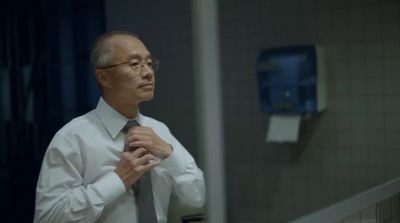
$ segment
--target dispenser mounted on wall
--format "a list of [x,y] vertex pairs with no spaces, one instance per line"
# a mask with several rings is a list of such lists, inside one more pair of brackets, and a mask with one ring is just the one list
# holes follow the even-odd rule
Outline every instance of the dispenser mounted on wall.
[[310,45],[304,45],[302,46],[295,46],[267,49],[262,51],[259,55],[257,62],[257,74],[260,97],[261,109],[264,112],[276,114],[294,114],[315,113],[321,111],[326,108],[327,104],[326,85],[326,68],[322,48],[318,46]]
[[275,48],[262,50],[257,61],[257,72],[261,110],[271,115],[268,123],[267,142],[297,142],[299,134],[300,124],[301,117],[312,117],[312,114],[317,113],[325,109],[327,105],[326,82],[326,73],[325,58],[321,47],[310,45],[304,45],[300,46],[295,46]]

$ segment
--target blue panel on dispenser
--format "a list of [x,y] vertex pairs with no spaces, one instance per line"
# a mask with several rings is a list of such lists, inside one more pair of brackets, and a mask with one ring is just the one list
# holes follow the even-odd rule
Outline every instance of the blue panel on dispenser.
[[263,50],[260,54],[257,61],[257,73],[260,96],[261,108],[262,112],[275,113],[313,113],[318,111],[317,98],[317,64],[316,47],[311,45],[301,46],[277,48]]

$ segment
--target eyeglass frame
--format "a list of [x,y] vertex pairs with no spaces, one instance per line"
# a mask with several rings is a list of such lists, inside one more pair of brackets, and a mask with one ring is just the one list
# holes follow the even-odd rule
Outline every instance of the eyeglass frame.
[[[131,59],[128,61],[127,61],[120,63],[112,65],[102,67],[98,67],[95,69],[107,69],[115,67],[126,64],[128,64],[131,69],[136,72],[140,73],[143,71],[143,67],[146,65],[153,71],[157,71],[159,67],[159,60],[155,58],[151,58],[152,64],[150,65],[146,64],[146,62],[142,62],[145,60],[141,60],[138,65],[141,65],[139,66],[138,66],[138,70],[135,70],[134,66],[131,64],[133,59]],[[137,66],[136,64],[135,66]]]

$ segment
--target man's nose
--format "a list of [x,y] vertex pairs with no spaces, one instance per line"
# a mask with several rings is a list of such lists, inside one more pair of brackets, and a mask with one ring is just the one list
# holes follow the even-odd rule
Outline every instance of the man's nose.
[[154,75],[154,71],[151,66],[147,65],[148,64],[143,64],[142,68],[141,72],[142,70],[141,75],[143,77],[149,77]]

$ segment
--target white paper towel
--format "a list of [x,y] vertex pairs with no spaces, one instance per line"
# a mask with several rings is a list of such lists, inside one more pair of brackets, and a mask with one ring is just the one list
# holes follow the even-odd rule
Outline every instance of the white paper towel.
[[299,115],[271,115],[270,119],[267,136],[266,139],[267,142],[297,142],[300,124],[300,120],[301,116]]

